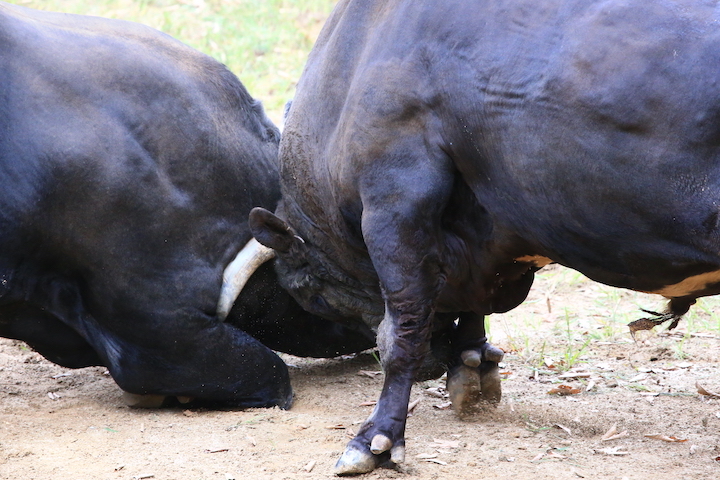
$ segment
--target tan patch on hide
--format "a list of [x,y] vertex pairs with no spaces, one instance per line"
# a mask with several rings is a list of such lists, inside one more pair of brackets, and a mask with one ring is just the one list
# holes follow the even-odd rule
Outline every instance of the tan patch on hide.
[[662,295],[669,298],[689,296],[706,288],[709,284],[720,283],[720,270],[689,277],[676,284],[666,286],[656,291],[648,292]]
[[535,255],[533,256],[529,255],[527,256],[519,257],[514,260],[518,262],[531,263],[537,267],[541,268],[553,262],[551,259],[543,256]]

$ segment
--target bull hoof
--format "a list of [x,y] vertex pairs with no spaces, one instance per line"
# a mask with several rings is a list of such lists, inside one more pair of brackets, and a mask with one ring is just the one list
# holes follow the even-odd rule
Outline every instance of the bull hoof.
[[472,349],[470,350],[466,350],[461,353],[461,359],[464,365],[469,366],[467,367],[475,368],[479,367],[480,363],[482,362],[482,358],[481,354],[476,350]]
[[448,374],[446,387],[453,407],[459,416],[471,415],[476,412],[479,403],[482,399],[481,382],[479,370],[465,365],[461,365]]
[[350,444],[346,449],[341,457],[336,464],[334,469],[334,473],[339,476],[354,475],[366,473],[373,471],[379,464],[379,457],[367,451],[361,450]]
[[453,407],[459,416],[476,414],[481,403],[499,403],[502,396],[501,380],[497,363],[490,361],[482,361],[476,369],[465,363],[453,369],[448,373],[447,388]]
[[123,400],[126,405],[133,408],[160,408],[168,397],[161,395],[154,395],[148,394],[144,395],[138,394],[134,394],[124,391],[123,392]]
[[483,361],[489,362],[493,362],[497,363],[502,361],[504,357],[505,352],[501,349],[489,343],[485,343],[481,348],[482,352],[482,357]]
[[480,386],[483,400],[490,403],[500,403],[502,395],[501,379],[497,363],[493,362],[483,362],[480,367]]

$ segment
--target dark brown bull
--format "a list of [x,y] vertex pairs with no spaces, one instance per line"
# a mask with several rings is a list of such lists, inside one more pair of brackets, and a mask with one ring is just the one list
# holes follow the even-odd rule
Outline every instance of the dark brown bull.
[[[270,348],[300,355],[329,356],[371,348],[375,339],[304,312],[279,285],[270,264],[254,274],[234,306],[239,289],[230,279],[237,270],[231,260],[252,237],[247,220],[250,209],[259,204],[273,209],[280,197],[277,163],[278,131],[236,77],[218,62],[157,31],[133,23],[90,17],[41,12],[0,3],[0,308],[0,336],[24,340],[50,360],[67,367],[105,365],[123,390],[142,395],[193,397],[202,402],[244,406],[289,406],[293,398],[286,365]],[[223,288],[223,273],[229,263],[227,282]]]
[[670,318],[684,314],[697,297],[720,293],[720,12],[714,2],[691,0],[548,0],[426,0],[344,0],[339,2],[310,56],[290,112],[280,150],[283,199],[275,215],[259,209],[250,214],[255,238],[278,253],[277,268],[282,283],[309,312],[348,323],[364,321],[377,329],[386,379],[377,406],[336,466],[339,474],[369,472],[382,460],[402,461],[408,395],[417,370],[440,336],[450,340],[449,378],[456,406],[464,408],[483,392],[496,400],[499,393],[493,372],[498,353],[485,342],[482,316],[511,309],[525,298],[537,268],[555,261],[606,284],[663,295],[670,300]]

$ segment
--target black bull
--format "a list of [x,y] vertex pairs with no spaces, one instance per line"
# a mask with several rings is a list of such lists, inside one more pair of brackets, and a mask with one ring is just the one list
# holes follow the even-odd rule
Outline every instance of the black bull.
[[254,205],[274,208],[280,196],[277,160],[279,133],[235,76],[220,64],[161,33],[136,24],[82,16],[45,13],[0,3],[0,290],[0,336],[24,340],[51,361],[70,368],[105,364],[120,387],[131,393],[191,397],[207,402],[244,406],[289,406],[292,396],[286,365],[270,348],[300,355],[327,356],[370,348],[375,340],[304,312],[279,285],[271,266],[255,273],[230,312],[232,299],[219,300],[225,267],[251,238],[246,216]]
[[698,297],[720,293],[720,13],[712,1],[473,0],[343,0],[338,4],[315,45],[297,90],[280,147],[282,199],[275,215],[257,208],[249,221],[258,240],[276,251],[281,284],[309,311],[348,323],[365,322],[377,329],[386,378],[378,404],[336,466],[339,474],[367,472],[383,460],[402,461],[409,390],[417,368],[441,332],[450,340],[449,383],[461,408],[488,392],[495,400],[500,393],[493,379],[495,365],[484,337],[483,315],[510,310],[526,297],[536,269],[555,261],[606,284],[663,295],[670,300],[667,318],[680,318]]

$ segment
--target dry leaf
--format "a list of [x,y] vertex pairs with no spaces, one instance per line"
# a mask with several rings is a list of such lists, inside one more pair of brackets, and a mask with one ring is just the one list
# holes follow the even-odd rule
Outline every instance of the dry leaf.
[[601,440],[605,440],[613,436],[617,433],[617,425],[615,422],[610,428],[601,438]]
[[697,390],[700,395],[708,396],[712,398],[720,398],[720,394],[713,392],[707,390],[700,385],[699,382],[696,382],[696,386]]
[[426,459],[424,460],[435,458],[438,456],[436,453],[420,453],[422,454],[418,454],[416,457],[420,459]]
[[601,437],[601,442],[609,441],[626,437],[630,436],[627,430],[619,433],[618,434],[616,424],[612,424],[614,425]]
[[628,382],[633,383],[638,382],[644,380],[648,378],[648,374],[646,373],[641,373],[637,375],[628,380]]
[[572,434],[570,429],[569,428],[557,423],[553,425],[558,428],[559,428],[565,432],[569,435],[571,435]]
[[591,374],[590,372],[582,371],[577,371],[573,372],[567,372],[558,376],[558,378],[566,379],[569,378],[588,378],[592,375]]
[[673,443],[680,443],[685,442],[688,440],[686,439],[678,439],[677,437],[673,436],[669,436],[658,434],[651,434],[647,435],[643,435],[647,438],[655,439]]
[[333,425],[325,426],[326,429],[330,429],[341,430],[346,429],[346,426],[345,426],[341,424],[335,424],[337,425]]
[[629,452],[625,451],[620,451],[625,447],[610,447],[612,448],[607,448],[598,450],[594,450],[595,453],[602,453],[602,454],[614,456],[629,455]]
[[452,402],[446,402],[439,404],[432,406],[437,409],[444,410],[449,408],[452,406]]
[[358,405],[360,406],[373,406],[377,404],[377,401],[367,401],[362,403]]
[[432,458],[428,459],[424,459],[425,462],[429,462],[434,463],[441,465],[447,465],[447,462],[442,461],[438,459]]
[[438,387],[433,387],[424,390],[424,393],[430,396],[438,398],[446,398],[447,394],[442,390],[445,390]]
[[548,394],[553,395],[559,395],[561,396],[578,394],[582,391],[580,389],[565,385],[560,385],[554,388],[547,392]]
[[302,468],[307,472],[311,472],[316,464],[316,460],[312,460]]
[[205,449],[206,453],[214,453],[227,452],[230,450],[227,448],[217,448],[215,449]]
[[408,411],[407,416],[409,417],[413,415],[414,411],[414,410],[420,402],[421,400],[421,398],[419,398],[409,404],[408,407]]
[[434,439],[433,442],[429,446],[433,448],[443,449],[460,448],[462,443],[459,441],[455,441],[438,439]]
[[363,376],[367,376],[370,378],[374,378],[379,375],[381,375],[384,373],[381,371],[374,371],[360,370],[357,374]]
[[561,459],[565,459],[569,457],[562,455],[561,455],[556,452],[552,452],[552,451],[546,454],[547,457],[552,458]]
[[627,437],[630,435],[626,429],[625,431],[618,433],[607,438],[604,438],[600,441],[609,441]]

